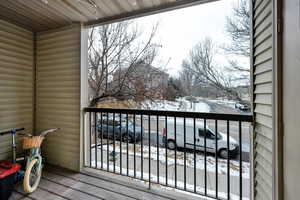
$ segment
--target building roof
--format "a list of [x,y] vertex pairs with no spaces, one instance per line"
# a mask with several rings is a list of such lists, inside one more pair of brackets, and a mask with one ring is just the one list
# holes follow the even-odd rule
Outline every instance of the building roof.
[[[136,64],[135,64],[133,68],[132,68],[130,72],[133,73],[138,73],[142,72],[146,74],[154,74],[154,73],[163,75],[168,76],[170,75],[163,70],[146,63],[141,62]],[[122,68],[121,71],[121,73],[123,73],[127,71],[129,69],[127,68]],[[118,71],[114,74],[118,74],[120,72]]]

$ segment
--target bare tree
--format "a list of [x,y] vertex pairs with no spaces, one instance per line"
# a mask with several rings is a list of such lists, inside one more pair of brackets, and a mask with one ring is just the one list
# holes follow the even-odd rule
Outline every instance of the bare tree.
[[170,77],[168,80],[168,86],[165,92],[166,92],[165,97],[167,100],[174,101],[177,99],[175,98],[181,97],[186,95],[185,89],[183,88],[182,87],[182,80],[181,82],[180,78]]
[[[101,99],[107,97],[112,97],[119,98],[124,95],[131,96],[141,95],[137,91],[133,91],[132,88],[125,90],[131,92],[128,94],[124,94],[125,87],[128,87],[127,81],[130,79],[131,71],[138,66],[138,63],[146,63],[150,65],[157,56],[158,45],[153,42],[153,38],[157,30],[158,24],[154,25],[150,33],[146,39],[142,38],[142,33],[139,29],[138,26],[131,21],[127,21],[125,22],[115,23],[91,28],[89,35],[88,51],[89,71],[89,86],[93,92],[93,96],[91,102],[91,106],[93,106]],[[123,71],[122,76],[119,77],[118,81],[113,81],[113,77],[116,76],[118,71]]]
[[[250,58],[250,30],[251,22],[249,4],[249,0],[238,0],[237,4],[233,5],[232,11],[232,15],[227,17],[226,21],[226,25],[225,27],[229,37],[231,41],[230,45],[226,45],[224,48],[225,52],[232,55],[241,56],[246,58]],[[249,79],[250,70],[249,66],[241,66],[235,59],[229,59],[229,65],[228,70],[235,72],[241,72],[242,74],[239,79]]]
[[183,60],[182,65],[182,69],[179,73],[179,78],[181,85],[181,87],[183,91],[182,93],[185,95],[192,95],[192,91],[194,86],[194,73],[189,68],[189,64],[187,60]]
[[133,99],[137,102],[139,102],[146,99],[151,100],[164,98],[165,94],[168,84],[168,74],[163,71],[162,69],[158,69],[142,61],[138,62],[129,69],[119,69],[115,74],[114,79],[112,83],[118,87],[122,86],[122,91],[119,92],[122,98],[128,99],[129,98]]
[[224,94],[231,99],[240,100],[238,93],[233,89],[231,77],[225,75],[215,63],[215,54],[216,56],[215,46],[210,38],[206,38],[193,47],[190,52],[188,58],[184,62],[183,69],[192,72],[194,75],[194,85],[208,85],[213,87],[219,90],[219,92]]

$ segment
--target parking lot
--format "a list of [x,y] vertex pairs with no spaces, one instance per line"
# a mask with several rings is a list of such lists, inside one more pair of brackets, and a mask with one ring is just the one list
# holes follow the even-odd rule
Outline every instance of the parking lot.
[[[142,124],[141,121],[141,116],[138,116],[135,118],[136,126],[141,126],[143,123],[143,133],[142,137],[141,137],[143,141],[137,141],[137,145],[142,143],[145,145],[149,145],[149,141],[151,146],[158,146],[163,147],[166,145],[163,141],[163,130],[165,127],[165,123],[166,117],[150,117],[150,134],[149,131],[149,118],[146,116],[143,117]],[[242,159],[245,161],[249,161],[250,143],[250,123],[242,123],[241,136],[242,134]],[[238,122],[230,122],[229,129],[229,135],[234,138],[239,143],[239,126]],[[219,120],[218,123],[218,132],[221,132],[227,135],[227,122]],[[215,120],[207,120],[207,125],[211,130],[215,130]],[[175,118],[168,118],[167,123],[173,122]],[[183,119],[177,119],[177,123],[183,122]],[[198,120],[197,123],[203,123],[203,120]],[[124,127],[127,121],[123,121]],[[129,121],[133,121],[132,117]],[[185,133],[188,134],[195,134],[193,133]],[[188,121],[192,119],[186,119]],[[93,127],[92,131],[95,129]],[[158,136],[156,135],[158,131]],[[183,150],[182,148],[178,150]],[[158,123],[157,121],[158,118]]]

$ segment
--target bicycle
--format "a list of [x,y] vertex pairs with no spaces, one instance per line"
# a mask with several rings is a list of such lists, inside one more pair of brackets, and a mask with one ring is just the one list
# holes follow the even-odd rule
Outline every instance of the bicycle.
[[[27,134],[19,133],[19,135],[23,136],[22,141],[23,139],[23,148],[24,150],[28,150],[28,154],[25,159],[26,159],[26,164],[24,176],[23,181],[23,186],[24,190],[26,193],[30,193],[34,192],[37,188],[39,184],[41,178],[43,165],[42,164],[43,161],[41,153],[41,145],[45,137],[50,133],[59,130],[58,128],[52,128],[41,132],[40,135],[36,136],[30,135],[32,134]],[[20,128],[18,129],[14,129],[3,131],[0,132],[0,135],[11,134],[12,136],[13,159],[13,161],[15,164],[17,160],[16,155],[16,140],[15,135],[16,137],[17,132],[25,130],[23,129],[25,128]]]

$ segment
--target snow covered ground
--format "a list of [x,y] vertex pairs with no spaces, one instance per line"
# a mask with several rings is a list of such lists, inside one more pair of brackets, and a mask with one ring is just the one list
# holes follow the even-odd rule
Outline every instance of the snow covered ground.
[[[136,179],[132,179],[134,180],[144,184],[149,184],[145,182],[137,179],[141,179],[141,172],[137,171],[134,173],[134,170],[129,169],[128,171],[128,175],[133,178],[135,174]],[[162,187],[165,189],[171,190],[175,190],[177,192],[185,193],[187,192],[181,190],[177,190],[173,188],[164,187],[160,185],[154,184],[152,185],[151,186],[152,188],[155,187],[155,189],[162,189]],[[202,194],[204,194],[205,190],[205,188],[197,185],[196,189],[197,193]],[[188,184],[186,184],[186,190],[189,191],[193,192],[194,190],[194,185]],[[218,192],[218,197],[226,199],[227,197],[227,193],[222,192]],[[215,190],[207,189],[207,194],[211,196],[215,196],[216,193]],[[168,186],[173,187],[175,187],[175,181],[172,179],[168,179]],[[177,182],[177,188],[179,188],[183,189],[184,187],[184,182],[178,181]],[[239,196],[231,193],[230,196],[232,200],[240,200]],[[151,174],[151,181],[154,183],[157,181],[157,176]],[[160,181],[160,184],[164,185],[165,183],[166,185],[165,178],[166,177],[159,177]],[[147,173],[143,172],[143,177],[145,180],[149,180],[149,173]],[[115,166],[115,171],[120,174],[120,168],[119,166]],[[92,167],[96,167],[96,162],[92,161],[91,163]],[[107,170],[107,164],[103,162],[103,168]],[[123,173],[127,171],[127,169],[126,168],[122,168]],[[249,198],[245,197],[241,198],[244,200],[249,200]],[[97,167],[98,166],[101,166],[101,162],[97,162]],[[198,197],[199,196],[195,194],[189,193],[189,195],[194,195]],[[111,166],[111,164],[109,167],[111,171],[113,170]],[[211,198],[206,198],[209,199],[213,199]]]
[[177,101],[159,100],[151,101],[147,100],[143,102],[141,107],[144,109],[158,110],[175,111],[179,111],[198,112],[210,112],[210,106],[203,102],[192,102],[188,101],[183,98],[179,98],[175,100]]
[[[103,148],[98,142],[97,154],[98,153],[97,165],[98,169],[102,166],[104,170],[106,170],[127,175],[127,158],[129,163],[128,174],[129,177],[134,177],[138,179],[149,180],[149,169],[148,171],[149,157],[151,162],[151,170],[150,177],[152,183],[155,183],[166,184],[166,175],[165,170],[167,161],[168,171],[168,186],[175,187],[174,171],[175,163],[175,153],[171,150],[167,150],[167,157],[165,148],[152,146],[149,152],[149,145],[143,145],[143,160],[141,156],[141,145],[136,143],[135,154],[134,152],[134,144],[128,144],[128,158],[127,155],[127,144],[122,142],[122,150],[120,148],[120,144],[118,140],[115,144],[115,150],[112,144],[103,144]],[[186,190],[193,192],[194,190],[194,165],[196,165],[196,170],[197,178],[196,189],[197,193],[204,193],[204,156],[205,155],[197,153],[194,160],[194,152],[186,152]],[[219,186],[218,193],[219,197],[226,199],[227,197],[227,160],[218,158],[218,168]],[[230,160],[230,169],[231,199],[239,199],[239,161]],[[211,196],[215,196],[215,162],[215,157],[208,154],[207,159],[207,193]],[[249,190],[250,178],[250,163],[246,162],[242,162],[243,199],[248,200],[250,195]],[[177,165],[177,188],[184,189],[184,180],[183,176],[184,162],[184,152],[177,151],[176,161]],[[95,152],[95,146],[92,146],[92,167],[96,167],[96,163],[94,158]],[[164,188],[170,190],[174,190],[174,188],[166,188],[158,184],[154,184],[150,187]],[[144,162],[143,173],[141,173],[141,159]],[[157,163],[159,163],[160,172],[158,178],[157,173]],[[148,183],[139,180],[133,179],[147,185]],[[112,152],[115,151],[115,158],[112,157]],[[136,163],[136,172],[134,169],[134,163]],[[101,163],[101,153],[103,155],[103,159]],[[176,190],[176,192],[185,192],[181,190]],[[121,158],[120,154],[120,149],[123,154]],[[109,158],[109,164],[107,167],[107,161]],[[157,151],[159,152],[159,156],[157,158]],[[120,159],[122,158],[122,165],[121,166]]]
[[[159,156],[157,159],[157,147],[151,146],[150,155],[151,160],[156,160],[156,162],[158,158],[160,163],[164,164],[167,162],[168,166],[175,165],[175,152],[172,150],[167,150],[167,156],[166,153],[166,149],[160,147],[158,148]],[[196,161],[194,158],[194,154],[186,152],[186,167],[194,169],[194,165],[196,165],[196,169],[204,170],[204,165],[205,161],[204,159],[204,155],[200,154],[196,154]],[[239,176],[239,161],[230,160],[230,176]],[[218,158],[218,174],[227,174],[227,160]],[[243,179],[249,179],[250,175],[249,176],[250,170],[250,162],[242,162],[242,175]],[[207,156],[207,171],[215,173],[215,157]],[[177,151],[176,160],[177,165],[184,166],[184,152]],[[143,144],[143,157],[148,160],[149,157],[149,146]],[[141,145],[136,144],[135,152],[137,157],[141,157]],[[110,154],[114,149],[112,144],[107,145],[105,143],[103,146],[103,151],[107,151],[108,146]],[[129,143],[128,147],[129,151],[128,152],[129,155],[134,155],[134,145]],[[127,145],[124,143],[122,146],[122,154],[127,154]],[[120,152],[120,146],[118,142],[116,142],[115,147],[115,152],[118,153]],[[99,145],[97,149],[101,149],[101,145]]]

